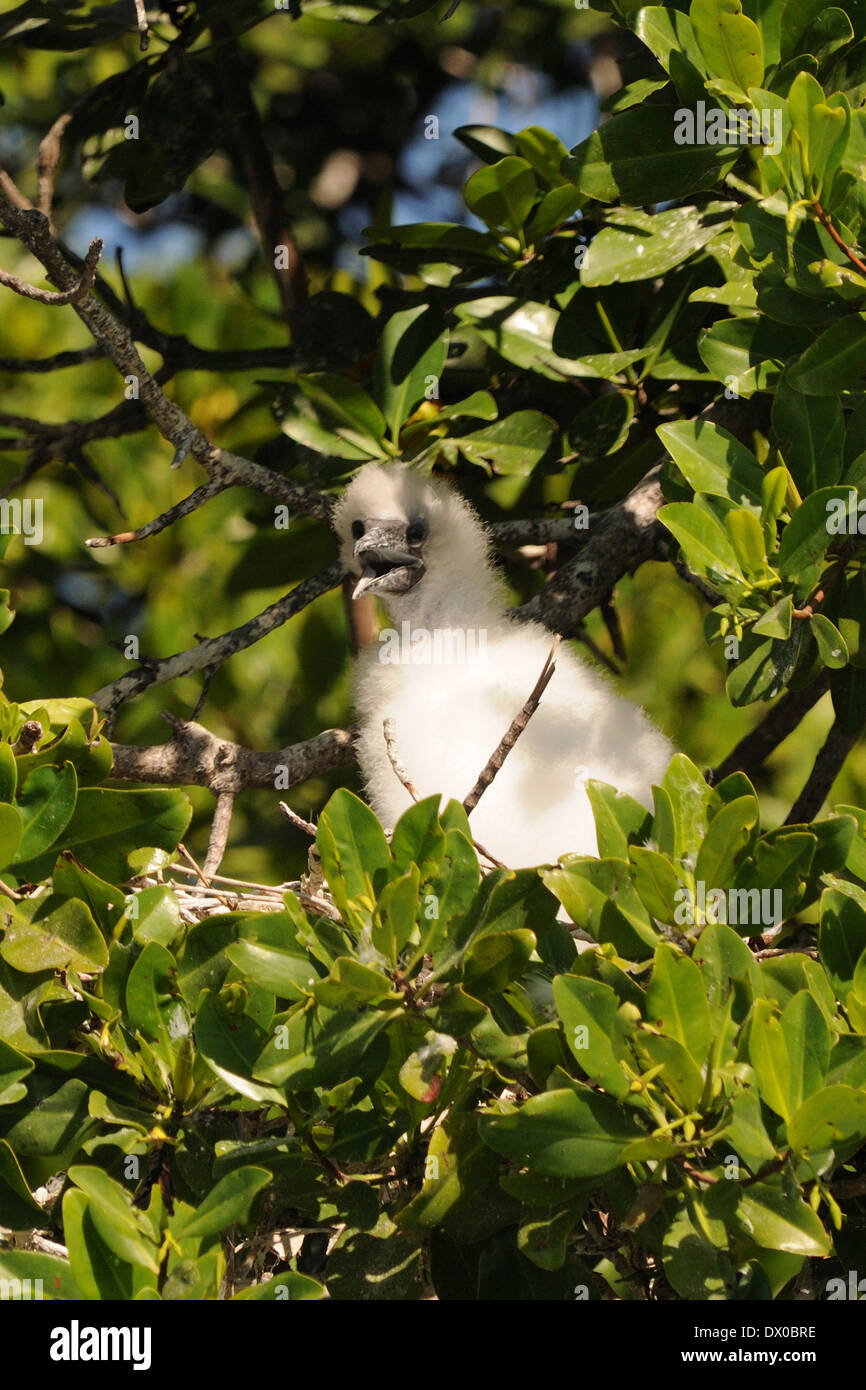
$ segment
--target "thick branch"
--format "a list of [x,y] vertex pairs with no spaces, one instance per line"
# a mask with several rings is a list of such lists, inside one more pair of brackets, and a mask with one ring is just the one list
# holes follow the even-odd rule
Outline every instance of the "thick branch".
[[233,655],[251,646],[341,582],[343,571],[341,563],[334,563],[330,567],[300,584],[289,593],[243,624],[215,638],[202,640],[196,647],[161,659],[149,659],[134,670],[96,692],[89,698],[101,709],[112,715],[122,704],[149,689],[193,672],[220,665]]
[[828,689],[829,681],[825,671],[817,680],[803,690],[787,692],[772,708],[754,729],[745,736],[710,776],[711,783],[716,784],[732,773],[741,771],[750,776],[797,726]]
[[174,786],[195,785],[205,787],[216,796],[233,796],[249,788],[287,789],[318,775],[350,764],[354,758],[351,730],[329,729],[308,740],[270,752],[258,752],[221,739],[199,724],[163,714],[173,730],[172,738],[164,744],[142,747],[112,743],[114,761],[111,776],[120,780]]
[[575,557],[563,565],[539,594],[516,612],[519,617],[539,621],[552,630],[567,636],[575,633],[584,617],[607,599],[614,586],[624,573],[630,573],[646,560],[657,557],[664,533],[655,516],[664,501],[656,468],[620,503],[599,515],[585,543]]
[[848,754],[859,739],[861,729],[852,734],[845,732],[837,719],[831,728],[827,738],[818,754],[807,782],[786,819],[785,824],[798,824],[810,822],[817,816]]

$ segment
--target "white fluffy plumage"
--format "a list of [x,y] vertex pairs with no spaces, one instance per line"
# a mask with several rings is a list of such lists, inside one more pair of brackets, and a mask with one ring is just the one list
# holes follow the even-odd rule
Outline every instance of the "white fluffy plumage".
[[[358,754],[371,806],[386,826],[393,826],[412,801],[390,764],[383,734],[383,720],[394,718],[398,753],[419,795],[464,799],[536,683],[551,646],[552,634],[541,625],[516,621],[508,613],[483,526],[467,502],[447,485],[422,477],[404,465],[386,468],[371,464],[360,470],[336,508],[335,525],[346,567],[360,579],[355,589],[380,595],[395,624],[394,634],[365,649],[358,662],[356,702],[360,725]],[[596,832],[584,782],[601,779],[649,806],[651,783],[658,782],[675,749],[638,707],[623,698],[563,645],[556,654],[556,670],[539,706],[470,818],[476,840],[512,868],[551,863],[564,853],[597,854]]]

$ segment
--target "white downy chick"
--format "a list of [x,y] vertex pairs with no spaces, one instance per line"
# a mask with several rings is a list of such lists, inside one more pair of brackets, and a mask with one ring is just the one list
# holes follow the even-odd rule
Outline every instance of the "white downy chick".
[[[551,647],[552,634],[540,624],[516,621],[508,614],[483,525],[468,503],[448,486],[415,473],[405,465],[384,468],[370,463],[359,472],[336,507],[334,522],[344,563],[359,578],[352,597],[368,592],[382,598],[396,627],[360,654],[355,698],[360,724],[358,756],[372,808],[386,827],[392,827],[412,801],[390,764],[383,733],[383,720],[394,719],[397,752],[420,798],[439,793],[462,802],[535,686]],[[589,779],[604,781],[651,807],[650,784],[659,781],[675,749],[638,708],[622,697],[563,645],[556,652],[556,669],[539,706],[469,819],[476,840],[512,869],[550,863],[565,853],[598,854],[595,825],[584,783]]]

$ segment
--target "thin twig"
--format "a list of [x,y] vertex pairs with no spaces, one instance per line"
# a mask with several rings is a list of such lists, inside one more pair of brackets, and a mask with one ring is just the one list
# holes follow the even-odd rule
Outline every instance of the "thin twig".
[[37,168],[38,172],[38,187],[37,206],[46,218],[51,218],[54,192],[54,177],[60,154],[62,137],[74,113],[71,109],[61,114],[54,122],[40,143]]
[[146,52],[149,46],[149,38],[148,23],[144,0],[134,0],[137,24],[139,35],[139,43],[140,51]]
[[97,265],[103,245],[102,239],[96,238],[91,242],[85,261],[84,270],[80,279],[74,286],[65,290],[56,292],[41,289],[30,284],[14,274],[0,269],[0,284],[12,290],[21,296],[46,305],[60,306],[70,304],[78,304],[86,297],[93,285]]
[[383,731],[388,759],[398,779],[416,803],[419,799],[418,792],[411,781],[407,770],[399,757],[396,746],[396,725],[393,718],[386,718],[383,722]]
[[176,504],[149,522],[134,530],[107,536],[88,538],[83,542],[86,547],[95,549],[124,544],[144,539],[160,532],[226,490],[226,486],[223,482],[211,481],[195,490]]
[[122,704],[152,687],[224,662],[233,655],[252,646],[305,608],[316,599],[339,584],[343,574],[343,565],[338,562],[299,584],[289,593],[246,622],[218,637],[202,640],[194,647],[165,658],[153,659],[94,693],[90,698],[101,709],[111,714]]
[[866,276],[866,265],[840,235],[831,221],[828,215],[819,202],[815,200],[812,205],[815,212],[820,221],[827,231],[833,241],[862,275]]
[[[419,794],[411,781],[407,770],[400,759],[396,744],[396,725],[393,718],[386,718],[383,722],[383,732],[389,761],[398,779],[416,803],[419,799]],[[473,838],[472,843],[477,853],[489,862],[494,868],[507,868],[505,864],[497,858],[479,842]]]
[[485,790],[489,787],[540,703],[541,698],[555,671],[554,655],[561,639],[558,634],[554,640],[536,684],[518,715],[514,719],[479,776],[475,785],[463,801],[463,806],[468,816],[475,809]]
[[317,829],[315,825],[299,816],[286,802],[280,801],[278,806],[281,810],[293,824],[315,840],[317,836]]

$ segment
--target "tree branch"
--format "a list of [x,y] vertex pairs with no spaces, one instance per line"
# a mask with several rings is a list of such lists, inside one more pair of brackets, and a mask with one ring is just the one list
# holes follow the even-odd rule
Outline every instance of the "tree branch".
[[175,463],[189,452],[212,478],[225,484],[246,486],[286,503],[300,512],[325,520],[329,520],[332,504],[329,499],[238,455],[213,445],[176,404],[168,399],[155,378],[147,369],[136,347],[129,329],[94,297],[75,298],[83,284],[63,255],[44,215],[34,209],[18,208],[4,189],[0,194],[0,216],[8,228],[43,265],[52,281],[60,286],[60,293],[73,292],[68,299],[97,342],[122,375],[136,377],[141,402],[165,439],[175,446]]
[[599,514],[589,535],[576,556],[560,568],[540,593],[516,611],[518,617],[539,621],[552,630],[566,636],[574,634],[585,616],[607,599],[614,586],[624,573],[631,572],[646,560],[657,557],[664,533],[655,516],[663,502],[657,467],[620,503]]
[[84,545],[90,549],[103,548],[144,539],[161,531],[206,503],[210,499],[225,490],[225,484],[212,481],[196,489],[179,502],[151,521],[134,530],[111,535],[86,539]]
[[829,679],[825,670],[817,680],[803,690],[789,691],[773,706],[756,727],[743,737],[733,750],[708,777],[713,786],[732,773],[740,771],[750,775],[788,737],[829,688]]
[[122,704],[149,689],[193,672],[220,665],[234,654],[251,646],[306,607],[315,599],[338,585],[343,577],[343,565],[336,562],[326,569],[299,584],[289,593],[246,622],[216,638],[201,640],[196,647],[165,658],[146,660],[136,669],[101,689],[88,698],[111,717]]
[[807,782],[786,819],[785,824],[798,824],[811,822],[817,816],[848,754],[859,739],[862,729],[849,733],[844,731],[838,719],[836,719],[824,744],[818,754]]
[[97,265],[103,246],[102,240],[97,238],[92,241],[86,257],[82,274],[75,284],[63,291],[57,292],[44,290],[31,285],[12,273],[0,269],[0,284],[12,290],[23,297],[48,305],[59,306],[69,304],[77,304],[86,297],[93,285]]
[[332,770],[349,765],[354,759],[352,731],[344,729],[329,729],[307,740],[270,752],[258,752],[219,738],[198,723],[183,721],[163,711],[163,717],[173,730],[171,739],[164,744],[140,747],[116,743],[111,744],[114,761],[110,776],[119,780],[172,786],[195,785],[205,787],[216,796],[234,796],[250,788],[285,789]]

